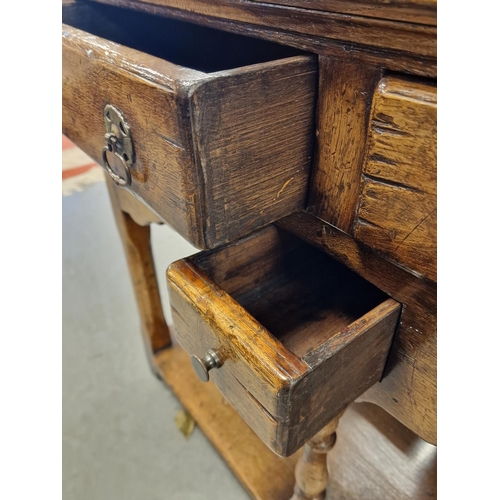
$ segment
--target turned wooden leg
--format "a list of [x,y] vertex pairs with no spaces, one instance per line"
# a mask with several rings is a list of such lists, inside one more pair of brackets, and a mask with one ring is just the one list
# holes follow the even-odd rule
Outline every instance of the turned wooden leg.
[[328,481],[327,456],[328,452],[333,448],[336,440],[336,431],[340,418],[343,414],[340,414],[304,445],[302,456],[297,463],[295,471],[295,478],[296,482],[294,490],[294,494],[291,500],[320,500],[325,498]]
[[168,327],[164,317],[151,249],[149,224],[143,225],[137,224],[128,213],[122,211],[123,202],[119,199],[124,196],[119,193],[117,187],[107,178],[108,189],[115,219],[124,248],[132,281],[141,321],[141,327],[150,364],[155,374],[157,373],[153,359],[154,353],[170,345],[171,341]]

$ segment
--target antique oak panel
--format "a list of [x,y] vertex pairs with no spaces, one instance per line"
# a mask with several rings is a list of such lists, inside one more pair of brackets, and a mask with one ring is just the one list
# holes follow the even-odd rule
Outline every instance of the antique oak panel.
[[153,358],[155,353],[170,346],[171,342],[170,333],[164,317],[151,247],[150,228],[148,224],[140,225],[137,219],[144,223],[149,217],[144,211],[138,211],[135,206],[129,204],[125,205],[133,213],[135,218],[125,212],[120,193],[127,193],[115,186],[111,179],[107,178],[106,180],[115,221],[127,260],[129,272],[137,302],[144,342],[151,367],[155,373],[156,369]]
[[[436,451],[382,409],[371,403],[351,404],[340,419],[335,448],[328,458],[330,475],[327,495],[348,500],[408,500],[436,498]],[[218,451],[253,499],[258,500],[288,500],[292,497],[295,479],[294,468],[301,455],[301,451],[287,458],[280,457],[271,451],[256,435],[231,406],[213,383],[205,384],[198,379],[185,352],[180,346],[175,345],[158,353],[155,359],[158,369],[168,386],[196,421],[197,425]]]
[[319,93],[317,113],[317,122],[315,158],[307,210],[346,232],[351,232],[360,190],[360,179],[364,156],[364,147],[369,116],[368,112],[373,92],[382,74],[380,69],[337,61],[331,58],[319,57]]
[[235,239],[305,206],[312,153],[316,90],[316,57],[297,54],[296,50],[267,42],[233,35],[189,24],[93,3],[65,6],[63,18],[74,26],[63,25],[63,132],[89,155],[101,163],[105,132],[103,110],[108,103],[120,109],[129,124],[137,158],[131,170],[131,191],[148,205],[156,214],[197,247],[210,248]]
[[437,22],[437,0],[364,0],[360,1],[346,0],[253,0],[259,2],[286,5],[321,11],[333,12],[382,19],[390,19],[398,21],[403,21],[436,26]]
[[[333,56],[341,60],[353,62],[362,62],[388,69],[426,76],[436,76],[437,68],[436,27],[415,22],[402,22],[359,15],[354,15],[243,0],[148,0],[98,0],[98,2],[146,11],[158,15],[187,20],[229,31],[265,38],[327,56]],[[429,5],[429,12],[434,15],[436,8],[436,3]]]
[[436,282],[437,240],[437,99],[436,86],[407,81],[400,78],[386,77],[379,84],[373,98],[364,166],[362,176],[362,186],[354,229],[354,237],[374,249],[379,250],[404,266]]
[[319,248],[341,262],[399,302],[403,304],[400,322],[389,356],[383,379],[361,396],[362,400],[376,403],[389,412],[409,428],[428,442],[436,444],[436,435],[437,397],[436,393],[437,379],[436,359],[437,349],[436,324],[436,284],[413,274],[393,264],[386,258],[333,226],[306,213],[298,213],[287,217],[279,222],[280,226]]
[[[255,498],[290,498],[294,457],[280,464],[261,450],[263,444],[224,401],[222,393],[270,448],[286,456],[311,439],[298,466],[296,495],[322,496],[327,462],[320,456],[331,444],[332,418],[337,419],[353,400],[375,402],[428,442],[436,441],[436,82],[415,77],[436,78],[436,0],[63,0],[66,26],[63,32],[63,131],[89,154],[99,161],[104,135],[102,112],[108,102],[120,107],[132,128],[137,156],[129,192],[109,185],[113,205],[131,269],[146,341],[157,373],[165,379]],[[433,483],[417,485],[427,469],[420,455],[409,469],[405,461],[398,473],[391,467],[409,450],[419,455],[424,445],[397,421],[389,424],[390,443],[397,452],[391,466],[386,446],[370,434],[388,415],[373,406],[353,404],[340,420],[339,443],[330,457],[330,494],[347,498],[413,498],[434,495]],[[162,314],[149,245],[149,223],[165,220],[199,248],[218,248],[175,263],[167,271],[175,324],[182,346],[199,357],[215,348],[224,363],[209,373],[218,388],[193,383],[194,372],[171,341]],[[380,417],[358,427],[366,409]],[[311,169],[315,107],[317,111],[316,148]],[[272,222],[276,224],[235,242],[239,238]]]
[[229,401],[266,444],[280,455],[287,456],[294,452],[349,404],[381,378],[400,312],[399,304],[337,262],[286,232],[271,226],[256,234],[219,249],[199,254],[172,264],[167,273],[171,305],[178,340],[188,352],[202,358],[209,349],[215,350],[223,365],[210,372],[210,376]]

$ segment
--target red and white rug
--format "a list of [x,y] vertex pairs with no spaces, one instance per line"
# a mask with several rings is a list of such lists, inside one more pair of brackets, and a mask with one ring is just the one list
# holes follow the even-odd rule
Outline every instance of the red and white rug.
[[63,135],[62,138],[62,192],[63,196],[68,196],[75,192],[80,192],[90,185],[99,182],[104,182],[105,179],[103,169],[98,165],[80,149],[71,142],[68,138]]

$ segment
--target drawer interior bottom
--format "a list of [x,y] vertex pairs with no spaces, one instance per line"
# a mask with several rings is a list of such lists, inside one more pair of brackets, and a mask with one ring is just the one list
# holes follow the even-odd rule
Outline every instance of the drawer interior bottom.
[[303,51],[263,40],[248,37],[129,9],[95,3],[83,2],[64,6],[62,19],[64,23],[92,34],[185,67],[209,73],[280,59],[304,53]]
[[330,339],[343,329],[387,299],[384,293],[327,255],[290,234],[275,227],[270,227],[257,235],[243,240],[237,245],[192,257],[193,261],[203,272],[242,306],[290,351],[300,358]]

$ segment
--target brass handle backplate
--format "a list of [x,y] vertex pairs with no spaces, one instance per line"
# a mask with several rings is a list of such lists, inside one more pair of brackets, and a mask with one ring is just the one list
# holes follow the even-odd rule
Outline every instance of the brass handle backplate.
[[[104,109],[104,119],[106,130],[104,138],[106,143],[102,150],[102,158],[105,169],[113,181],[120,187],[128,187],[131,183],[131,174],[130,169],[133,165],[135,161],[135,154],[129,126],[120,110],[111,105],[107,105]],[[120,173],[115,172],[111,167],[108,160],[108,153],[113,153],[120,161],[119,165]]]

